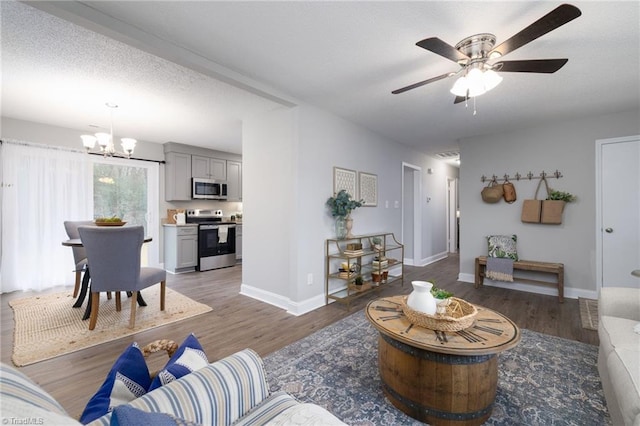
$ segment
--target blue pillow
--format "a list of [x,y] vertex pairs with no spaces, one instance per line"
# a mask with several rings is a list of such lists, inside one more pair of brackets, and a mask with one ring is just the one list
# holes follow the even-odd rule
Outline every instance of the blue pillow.
[[180,378],[209,364],[207,357],[195,335],[190,334],[179,347],[165,366],[152,381],[148,391],[155,389]]
[[124,405],[114,408],[110,423],[111,426],[196,426],[197,424],[174,417],[168,414],[155,412],[151,413],[140,410],[127,405]]
[[143,355],[137,343],[131,343],[116,361],[107,376],[104,382],[97,392],[91,397],[80,418],[81,423],[86,424],[102,416],[110,411],[116,406],[127,403],[145,394],[151,383],[151,378]]

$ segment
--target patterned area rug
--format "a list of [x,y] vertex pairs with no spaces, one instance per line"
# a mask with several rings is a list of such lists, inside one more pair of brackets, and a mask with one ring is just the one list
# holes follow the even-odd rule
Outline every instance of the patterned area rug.
[[582,327],[586,329],[595,330],[597,331],[598,327],[598,301],[593,299],[579,298],[579,304]]
[[211,311],[211,307],[197,302],[167,287],[166,292],[165,311],[160,311],[160,286],[156,285],[141,291],[148,306],[136,308],[136,320],[134,329],[129,329],[130,305],[129,299],[123,294],[121,312],[115,310],[115,297],[108,301],[105,294],[101,294],[101,301],[96,328],[92,331],[88,330],[88,320],[82,320],[86,304],[81,308],[73,308],[74,299],[70,292],[56,293],[13,300],[9,304],[13,308],[15,321],[13,354],[12,359],[15,365],[23,366],[131,335],[142,331],[181,320]]
[[[349,425],[417,425],[424,424],[400,412],[384,397],[378,373],[377,352],[377,332],[360,311],[266,357],[265,364],[272,391],[285,390],[304,402],[313,402],[323,406]],[[563,425],[611,425],[597,370],[597,347],[522,329],[522,339],[518,346],[499,355],[499,380],[496,400],[491,418],[484,424],[491,425],[526,425],[530,426]]]

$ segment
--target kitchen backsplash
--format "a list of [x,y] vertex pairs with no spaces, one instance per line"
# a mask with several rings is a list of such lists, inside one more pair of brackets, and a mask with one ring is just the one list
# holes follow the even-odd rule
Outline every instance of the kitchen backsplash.
[[242,212],[242,202],[219,201],[211,200],[193,200],[195,201],[183,202],[164,202],[164,208],[161,208],[160,215],[162,224],[166,222],[167,209],[197,209],[218,210],[222,210],[224,218],[227,218],[234,215],[238,212]]

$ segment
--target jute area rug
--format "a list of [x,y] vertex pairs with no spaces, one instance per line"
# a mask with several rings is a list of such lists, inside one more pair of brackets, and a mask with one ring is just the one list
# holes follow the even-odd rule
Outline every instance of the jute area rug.
[[593,299],[579,298],[579,305],[582,327],[586,329],[595,330],[597,331],[598,327],[598,301]]
[[[319,331],[265,357],[265,366],[271,391],[285,390],[300,400],[320,404],[350,426],[395,425],[424,425],[394,407],[385,397],[378,370],[378,333],[360,311]],[[569,426],[595,425],[602,426],[611,425],[597,369],[598,347],[523,329],[521,342],[512,349],[498,355],[498,388],[492,414],[486,425]]]
[[88,330],[89,320],[82,321],[86,303],[80,308],[73,308],[74,299],[70,292],[64,292],[13,300],[9,304],[13,308],[15,321],[13,354],[12,359],[15,365],[24,366],[134,334],[149,329],[175,322],[211,311],[211,307],[195,301],[171,289],[166,288],[165,311],[160,311],[160,286],[156,285],[141,291],[148,306],[144,307],[138,306],[136,310],[136,320],[134,329],[128,328],[130,313],[130,300],[122,293],[122,310],[118,313],[115,308],[115,297],[108,301],[105,294],[101,294],[101,299],[97,324],[94,330]]

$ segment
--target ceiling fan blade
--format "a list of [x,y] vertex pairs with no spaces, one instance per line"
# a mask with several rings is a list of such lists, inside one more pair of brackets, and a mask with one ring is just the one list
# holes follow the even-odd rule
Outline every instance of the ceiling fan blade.
[[464,102],[468,99],[466,97],[458,96],[456,96],[454,100],[454,104],[458,104],[459,103]]
[[463,54],[454,47],[448,44],[440,39],[436,37],[432,37],[420,41],[416,43],[416,45],[439,55],[450,60],[455,62],[462,61],[466,61],[470,59],[467,55]]
[[439,76],[428,79],[399,89],[397,89],[391,92],[393,94],[398,94],[417,88],[436,81],[443,79],[455,74],[456,73],[447,73]]
[[493,70],[500,72],[518,72],[541,73],[554,73],[563,67],[568,61],[568,59],[552,59],[530,60],[524,60],[506,61],[498,62],[493,65]]
[[496,47],[488,54],[490,58],[492,54],[497,53],[503,56],[555,29],[563,25],[580,16],[581,12],[577,7],[567,4],[563,4],[552,11],[518,33]]

